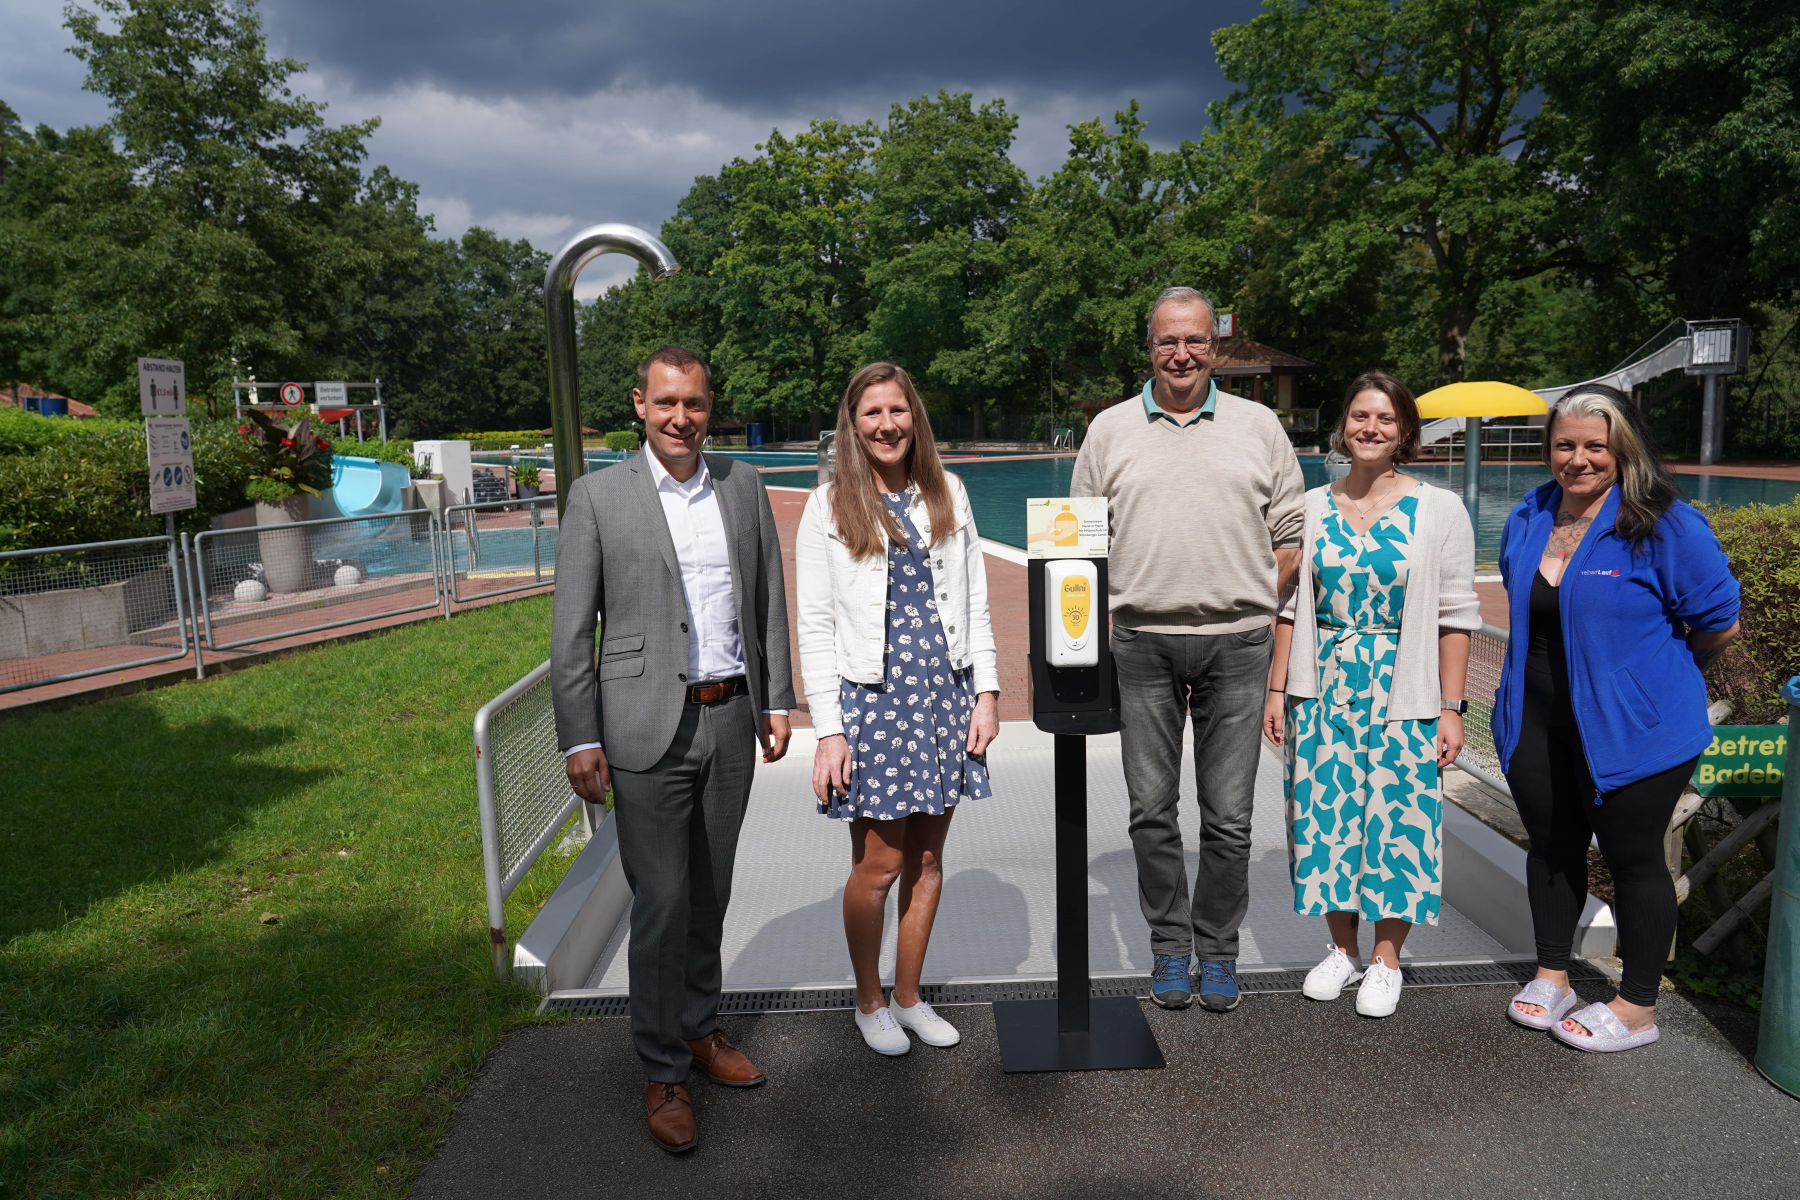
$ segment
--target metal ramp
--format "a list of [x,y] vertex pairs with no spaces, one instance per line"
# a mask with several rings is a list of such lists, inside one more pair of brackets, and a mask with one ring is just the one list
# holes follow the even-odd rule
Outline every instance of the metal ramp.
[[[925,973],[933,1003],[981,1003],[1046,994],[1055,976],[1051,739],[1028,722],[1007,722],[990,755],[996,795],[964,805],[946,847],[946,885]],[[816,814],[810,791],[811,731],[799,730],[786,761],[758,769],[741,841],[724,945],[726,1007],[737,1012],[845,1007],[849,1004],[851,976],[840,923],[841,890],[848,871],[848,831]],[[1505,982],[1518,977],[1532,956],[1523,895],[1523,853],[1454,806],[1446,804],[1445,849],[1446,896],[1439,925],[1415,928],[1402,958],[1413,986]],[[606,821],[513,952],[514,973],[544,994],[544,1007],[586,1016],[622,1013],[627,986],[628,898]],[[1090,738],[1090,945],[1096,989],[1144,995],[1150,965],[1149,936],[1137,904],[1135,870],[1126,827],[1126,796],[1116,736]],[[1250,909],[1243,927],[1239,966],[1247,991],[1293,990],[1323,951],[1324,922],[1292,914],[1280,761],[1266,750],[1258,778],[1253,830]],[[1182,813],[1190,846],[1196,829],[1190,753],[1184,772]],[[890,917],[883,955],[883,974],[891,980],[896,925]],[[1610,933],[1603,916],[1583,947],[1588,954]]]

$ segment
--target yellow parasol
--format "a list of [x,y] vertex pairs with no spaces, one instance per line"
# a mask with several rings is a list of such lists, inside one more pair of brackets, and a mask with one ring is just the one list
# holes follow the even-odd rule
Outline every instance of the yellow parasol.
[[1536,393],[1512,384],[1495,381],[1461,382],[1439,387],[1417,398],[1420,416],[1425,419],[1450,418],[1528,416],[1545,414],[1548,410],[1545,400]]

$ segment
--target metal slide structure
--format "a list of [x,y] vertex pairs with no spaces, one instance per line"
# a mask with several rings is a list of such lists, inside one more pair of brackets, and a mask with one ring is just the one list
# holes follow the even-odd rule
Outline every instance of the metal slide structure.
[[[1646,403],[1650,398],[1639,390],[1674,372],[1703,377],[1705,390],[1701,461],[1704,466],[1718,462],[1723,446],[1723,377],[1748,369],[1749,331],[1741,319],[1697,321],[1674,320],[1607,373],[1571,384],[1534,389],[1552,407],[1565,395],[1581,387],[1598,384],[1613,387]],[[1425,422],[1421,428],[1420,445],[1442,444],[1466,427],[1465,417],[1447,417]],[[1483,424],[1492,424],[1502,418],[1483,418]],[[1543,424],[1543,418],[1530,418],[1528,424]]]

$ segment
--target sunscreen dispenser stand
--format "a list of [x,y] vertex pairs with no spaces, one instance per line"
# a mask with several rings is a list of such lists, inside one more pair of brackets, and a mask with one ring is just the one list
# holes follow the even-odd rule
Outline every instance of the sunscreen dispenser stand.
[[[1122,1069],[1158,1069],[1167,1065],[1136,997],[1129,996],[1092,997],[1089,962],[1089,890],[1085,737],[1119,730],[1116,682],[1109,646],[1104,500],[1085,501],[1099,507],[1098,538],[1087,541],[1086,550],[1100,549],[1100,556],[1081,556],[1078,544],[1071,557],[1047,557],[1068,546],[1047,546],[1043,558],[1028,532],[1032,556],[1028,561],[1031,698],[1034,724],[1054,736],[1055,838],[1058,969],[1055,1000],[995,1001],[992,1009],[1006,1073]],[[1031,500],[1029,506],[1076,502]]]

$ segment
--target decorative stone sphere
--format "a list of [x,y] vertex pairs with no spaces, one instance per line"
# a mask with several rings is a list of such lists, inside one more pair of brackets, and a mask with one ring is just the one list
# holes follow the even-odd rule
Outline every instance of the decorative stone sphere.
[[333,577],[335,588],[352,588],[358,586],[362,581],[362,573],[356,565],[346,564],[337,568]]
[[254,579],[245,579],[236,585],[233,594],[234,600],[239,603],[257,603],[266,600],[269,594],[267,587],[261,581]]

